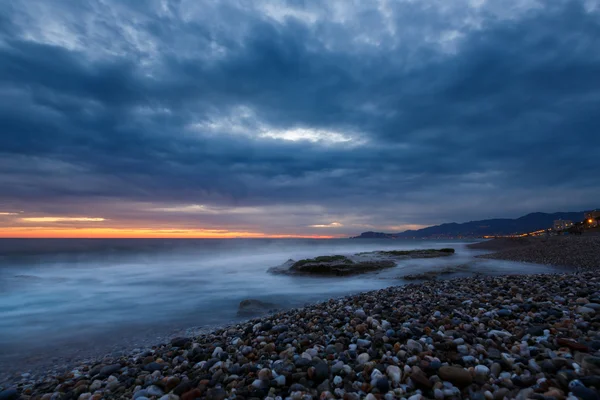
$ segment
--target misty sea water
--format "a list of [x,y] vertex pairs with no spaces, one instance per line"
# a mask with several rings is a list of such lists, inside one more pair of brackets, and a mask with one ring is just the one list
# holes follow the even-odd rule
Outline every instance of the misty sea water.
[[[180,239],[2,239],[0,243],[0,368],[15,358],[32,357],[53,350],[94,353],[129,347],[147,345],[191,327],[205,327],[222,325],[241,319],[236,315],[240,300],[252,298],[274,303],[283,308],[297,307],[335,297],[407,283],[401,276],[456,265],[468,265],[468,271],[460,272],[461,276],[473,274],[539,273],[553,271],[548,267],[536,265],[475,258],[478,252],[468,249],[466,240],[304,239]],[[345,254],[378,250],[435,248],[454,247],[457,253],[449,257],[400,261],[397,267],[375,273],[356,276],[327,278],[303,277],[269,274],[267,269],[291,259],[309,258],[320,255]]]

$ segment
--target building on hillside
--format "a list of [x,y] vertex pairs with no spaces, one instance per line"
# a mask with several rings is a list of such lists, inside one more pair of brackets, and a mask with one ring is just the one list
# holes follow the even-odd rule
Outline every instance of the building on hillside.
[[595,211],[586,212],[585,215],[585,219],[584,221],[587,227],[595,227],[599,226],[600,222],[600,210],[593,210]]
[[560,231],[565,230],[573,226],[573,222],[569,220],[565,220],[559,219],[560,220],[555,220],[553,224],[553,229],[556,231]]

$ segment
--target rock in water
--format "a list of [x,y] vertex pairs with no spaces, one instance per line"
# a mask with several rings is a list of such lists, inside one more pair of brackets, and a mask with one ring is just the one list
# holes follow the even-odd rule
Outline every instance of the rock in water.
[[277,309],[277,307],[275,304],[254,299],[247,299],[240,302],[237,312],[238,316],[250,316],[264,314],[268,313],[269,311]]

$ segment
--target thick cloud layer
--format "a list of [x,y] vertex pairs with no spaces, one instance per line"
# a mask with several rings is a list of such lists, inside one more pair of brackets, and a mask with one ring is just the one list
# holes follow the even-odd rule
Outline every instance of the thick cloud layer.
[[370,229],[393,230],[443,222],[518,215],[533,211],[577,210],[598,207],[600,159],[600,6],[598,1],[551,0],[372,1],[202,2],[194,1],[24,0],[0,4],[0,222],[5,234],[33,227],[196,230],[302,235],[347,235]]

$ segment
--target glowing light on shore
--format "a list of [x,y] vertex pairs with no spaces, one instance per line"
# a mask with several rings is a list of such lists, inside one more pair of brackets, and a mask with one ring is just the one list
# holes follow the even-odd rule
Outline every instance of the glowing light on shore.
[[50,222],[50,223],[55,222],[100,222],[105,221],[105,218],[85,217],[25,217],[20,220],[24,222],[45,223]]

